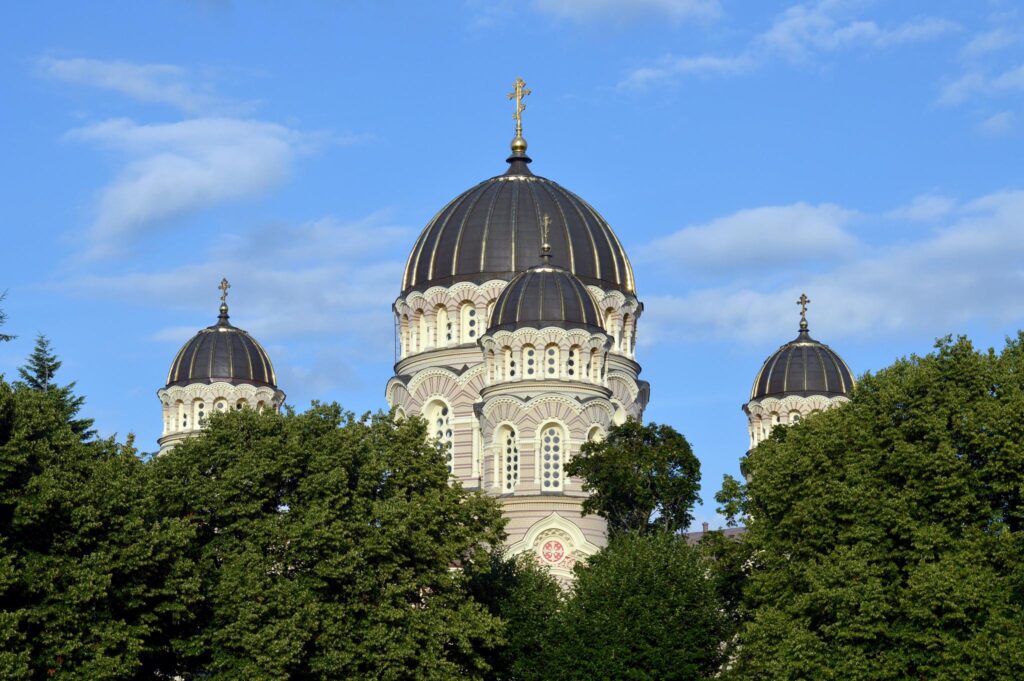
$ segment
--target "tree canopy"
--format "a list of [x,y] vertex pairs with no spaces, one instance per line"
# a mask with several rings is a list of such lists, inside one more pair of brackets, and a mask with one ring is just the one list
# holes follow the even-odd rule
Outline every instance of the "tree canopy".
[[89,439],[95,435],[92,419],[78,417],[84,403],[84,397],[74,394],[75,382],[62,386],[55,383],[55,376],[63,363],[54,352],[48,338],[40,332],[37,336],[33,351],[28,358],[26,364],[19,368],[20,383],[32,390],[49,391],[63,409],[68,425],[83,439]]
[[[4,326],[7,320],[7,315],[1,307],[0,309],[0,327]],[[0,342],[6,342],[14,339],[15,336],[0,333]],[[2,303],[6,296],[6,291],[1,293],[0,294],[0,303]]]
[[597,514],[607,520],[610,534],[625,532],[681,531],[693,521],[692,508],[699,499],[700,465],[686,438],[670,426],[653,423],[646,425],[632,419],[612,428],[604,440],[584,443],[579,454],[566,463],[566,474],[584,479],[583,489],[591,494],[584,502],[583,512]]
[[967,339],[943,339],[932,354],[901,360],[877,374],[863,377],[846,406],[807,418],[801,425],[774,431],[772,438],[750,453],[743,466],[750,479],[739,507],[747,515],[749,545],[755,564],[744,592],[748,618],[741,630],[733,672],[739,678],[805,679],[1024,678],[1024,336],[1018,334],[1000,353],[976,351]]
[[428,439],[424,422],[413,417],[396,423],[386,415],[357,419],[334,405],[315,405],[309,412],[278,414],[243,410],[212,416],[202,436],[187,440],[153,462],[158,506],[166,517],[187,521],[198,536],[183,559],[191,564],[205,599],[197,611],[197,626],[172,641],[187,671],[211,679],[304,679],[308,678],[419,679],[483,678],[487,668],[486,651],[500,643],[501,622],[470,597],[464,572],[452,568],[487,559],[484,547],[500,543],[502,519],[495,501],[450,482],[443,455]]

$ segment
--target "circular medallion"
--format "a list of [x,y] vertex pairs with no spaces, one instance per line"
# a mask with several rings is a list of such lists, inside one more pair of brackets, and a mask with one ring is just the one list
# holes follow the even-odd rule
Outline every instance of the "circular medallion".
[[563,559],[565,555],[565,550],[561,542],[554,540],[549,540],[543,544],[541,554],[545,561],[552,563],[556,563]]

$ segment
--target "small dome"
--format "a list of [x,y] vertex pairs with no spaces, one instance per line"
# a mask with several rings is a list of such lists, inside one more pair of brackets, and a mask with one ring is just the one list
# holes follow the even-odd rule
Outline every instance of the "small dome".
[[167,380],[167,387],[203,383],[225,382],[232,384],[247,384],[277,389],[276,376],[268,355],[259,343],[247,332],[229,323],[226,303],[222,303],[217,323],[201,330],[180,349],[171,365]]
[[567,329],[578,328],[603,333],[598,307],[593,297],[582,281],[567,270],[546,263],[531,268],[515,277],[501,292],[495,302],[488,326],[488,333],[527,327],[538,329],[551,326]]
[[855,383],[852,373],[846,364],[834,350],[810,337],[806,324],[806,320],[802,320],[800,332],[794,340],[782,346],[766,360],[754,381],[751,393],[751,400],[767,397],[801,396],[820,395],[831,397],[848,395]]
[[591,205],[555,182],[533,174],[528,167],[530,159],[524,155],[512,155],[507,172],[484,181],[455,198],[430,221],[417,240],[407,261],[402,284],[403,295],[414,290],[422,291],[434,285],[447,286],[464,281],[479,283],[495,279],[510,280],[533,265],[540,245],[543,215],[550,216],[550,242],[556,254],[553,262],[579,277],[585,283],[630,294],[635,294],[633,273],[625,251],[609,225]]

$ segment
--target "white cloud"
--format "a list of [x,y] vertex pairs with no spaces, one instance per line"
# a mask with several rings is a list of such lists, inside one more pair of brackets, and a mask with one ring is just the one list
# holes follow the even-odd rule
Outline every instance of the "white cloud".
[[1000,136],[1008,134],[1014,130],[1016,121],[1016,117],[1014,113],[1010,111],[1002,111],[988,117],[979,124],[979,130],[986,135],[995,136]]
[[891,219],[918,222],[932,221],[947,216],[955,206],[955,201],[949,197],[933,194],[924,194],[913,198],[910,203],[892,210],[885,215]]
[[533,5],[539,11],[578,22],[585,22],[602,19],[628,19],[643,15],[655,15],[664,16],[675,21],[690,19],[704,19],[717,17],[721,12],[720,0],[534,0]]
[[937,103],[943,105],[959,105],[977,96],[994,97],[1016,92],[1024,92],[1024,64],[1003,71],[997,74],[992,74],[981,71],[974,71],[964,74],[953,80],[949,81],[942,87]]
[[640,250],[641,259],[704,272],[716,272],[724,268],[748,271],[791,266],[812,261],[832,261],[850,257],[858,242],[844,229],[857,214],[832,204],[813,205],[799,203],[786,206],[772,206],[743,210],[703,225],[689,226]]
[[955,23],[938,17],[921,17],[903,24],[887,26],[851,16],[850,3],[839,0],[822,0],[792,5],[775,18],[771,26],[751,40],[745,48],[733,55],[699,55],[663,58],[660,63],[632,70],[620,83],[620,87],[642,86],[653,82],[691,74],[728,76],[744,73],[769,60],[780,58],[796,61],[809,59],[815,55],[854,48],[881,49],[933,39],[959,29]]
[[961,50],[961,56],[968,59],[974,59],[1011,46],[1021,41],[1021,34],[1005,27],[1000,27],[995,29],[973,36]]
[[278,124],[230,118],[197,118],[172,123],[140,124],[128,119],[115,119],[71,131],[71,139],[94,142],[125,153],[130,159],[114,180],[100,192],[96,219],[90,232],[91,256],[110,256],[130,238],[168,219],[187,215],[222,202],[258,195],[284,182],[290,174],[293,158],[310,142],[304,135]]
[[822,272],[805,267],[788,268],[777,282],[764,282],[760,278],[738,275],[730,285],[645,296],[645,341],[649,343],[715,338],[754,343],[776,340],[796,330],[793,300],[805,290],[812,299],[811,327],[829,340],[922,329],[933,335],[963,331],[962,325],[976,319],[1002,326],[1024,323],[1024,299],[1011,293],[1024,287],[1024,190],[993,193],[956,208],[947,223],[909,241],[863,247],[855,258],[839,262]]
[[[348,388],[363,363],[380,364],[392,359],[393,325],[387,312],[397,293],[406,254],[394,251],[394,243],[410,243],[415,231],[389,224],[383,215],[377,214],[347,224],[329,217],[300,224],[276,224],[223,237],[190,262],[160,270],[77,276],[60,284],[61,288],[92,299],[125,301],[164,311],[163,316],[178,322],[149,334],[154,341],[176,345],[191,336],[199,327],[215,322],[219,301],[216,286],[223,276],[231,281],[229,304],[232,322],[254,334],[270,350],[285,388],[300,386],[308,395],[344,384]],[[314,392],[303,381],[315,375]],[[181,325],[183,317],[195,322]]]
[[190,114],[229,107],[236,108],[247,105],[233,104],[215,95],[209,86],[197,86],[193,74],[183,67],[169,64],[138,64],[117,60],[102,60],[83,58],[60,59],[47,57],[39,60],[38,65],[40,72],[49,77],[66,82],[111,91],[142,102],[168,104]]

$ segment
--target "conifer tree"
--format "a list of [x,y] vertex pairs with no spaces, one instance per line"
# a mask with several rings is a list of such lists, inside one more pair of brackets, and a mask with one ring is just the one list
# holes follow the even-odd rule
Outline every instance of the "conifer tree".
[[[0,328],[6,323],[7,317],[6,313],[0,308]],[[12,340],[16,337],[14,336],[0,333],[0,342],[4,342]],[[6,291],[0,294],[0,303],[2,303],[6,295]]]
[[75,382],[62,386],[58,385],[53,378],[62,365],[62,362],[53,351],[49,339],[43,334],[39,332],[33,351],[28,358],[26,365],[19,368],[20,382],[31,390],[53,392],[63,406],[72,428],[84,441],[95,435],[92,419],[76,418],[84,404],[84,397],[74,395]]

